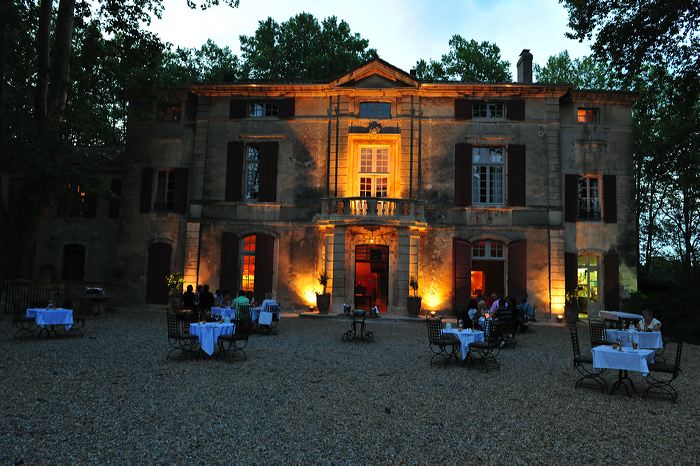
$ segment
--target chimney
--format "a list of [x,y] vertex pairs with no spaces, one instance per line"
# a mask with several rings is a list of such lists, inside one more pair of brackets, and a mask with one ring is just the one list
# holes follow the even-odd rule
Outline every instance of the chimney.
[[517,83],[528,84],[532,84],[532,62],[533,56],[528,49],[523,49],[520,55],[520,57],[517,63]]
[[410,76],[414,77],[415,79],[417,75],[417,72],[415,68],[411,68],[409,72]]

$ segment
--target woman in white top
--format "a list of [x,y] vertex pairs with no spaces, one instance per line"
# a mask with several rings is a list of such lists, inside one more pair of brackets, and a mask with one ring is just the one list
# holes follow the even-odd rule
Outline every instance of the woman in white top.
[[264,300],[261,304],[260,309],[262,311],[267,311],[269,306],[272,305],[278,305],[278,304],[273,298],[272,300],[272,296],[271,292],[267,292],[265,295],[265,299]]
[[644,318],[640,320],[637,326],[639,331],[660,331],[660,327],[661,325],[660,321],[653,317],[652,311],[648,309],[645,309],[642,314]]

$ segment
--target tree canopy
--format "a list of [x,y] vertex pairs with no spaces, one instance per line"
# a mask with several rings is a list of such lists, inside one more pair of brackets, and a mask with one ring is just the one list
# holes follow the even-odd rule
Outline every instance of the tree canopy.
[[424,81],[452,81],[456,80],[464,82],[493,83],[512,82],[512,77],[509,69],[510,65],[508,61],[501,60],[500,49],[496,44],[485,41],[480,43],[472,39],[468,41],[459,35],[453,35],[449,42],[449,51],[441,57],[439,61],[431,60],[427,61],[423,59],[418,60],[415,66],[417,77]]
[[304,81],[329,81],[377,56],[376,49],[368,48],[369,42],[357,33],[352,33],[348,23],[333,16],[326,18],[320,22],[310,13],[301,13],[279,24],[270,17],[260,22],[258,28],[253,36],[240,36],[243,63],[242,68],[242,78],[260,79]]
[[544,66],[533,64],[533,72],[535,76],[535,81],[544,84],[553,84],[570,85],[577,89],[619,89],[621,84],[618,80],[613,79],[606,66],[589,56],[581,58],[571,59],[567,50],[556,55],[550,56]]

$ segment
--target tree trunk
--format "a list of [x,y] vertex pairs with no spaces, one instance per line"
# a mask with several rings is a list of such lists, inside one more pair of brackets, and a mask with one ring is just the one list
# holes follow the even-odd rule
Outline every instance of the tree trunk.
[[39,132],[42,134],[46,132],[47,126],[46,118],[47,114],[47,104],[49,80],[50,44],[50,30],[52,7],[52,0],[41,0],[39,11],[39,23],[36,38],[37,62],[37,80],[34,109],[35,113],[35,118]]
[[51,125],[56,125],[62,121],[66,105],[69,81],[70,69],[70,60],[72,45],[72,39],[75,5],[75,0],[61,0],[59,6],[57,20],[55,40],[54,55],[51,62],[50,85],[48,99],[48,117]]

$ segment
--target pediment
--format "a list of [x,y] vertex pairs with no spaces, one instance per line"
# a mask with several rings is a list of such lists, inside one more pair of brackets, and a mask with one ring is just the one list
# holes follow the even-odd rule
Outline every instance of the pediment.
[[377,88],[418,87],[420,82],[408,73],[378,58],[363,65],[331,82],[331,86],[338,87]]

